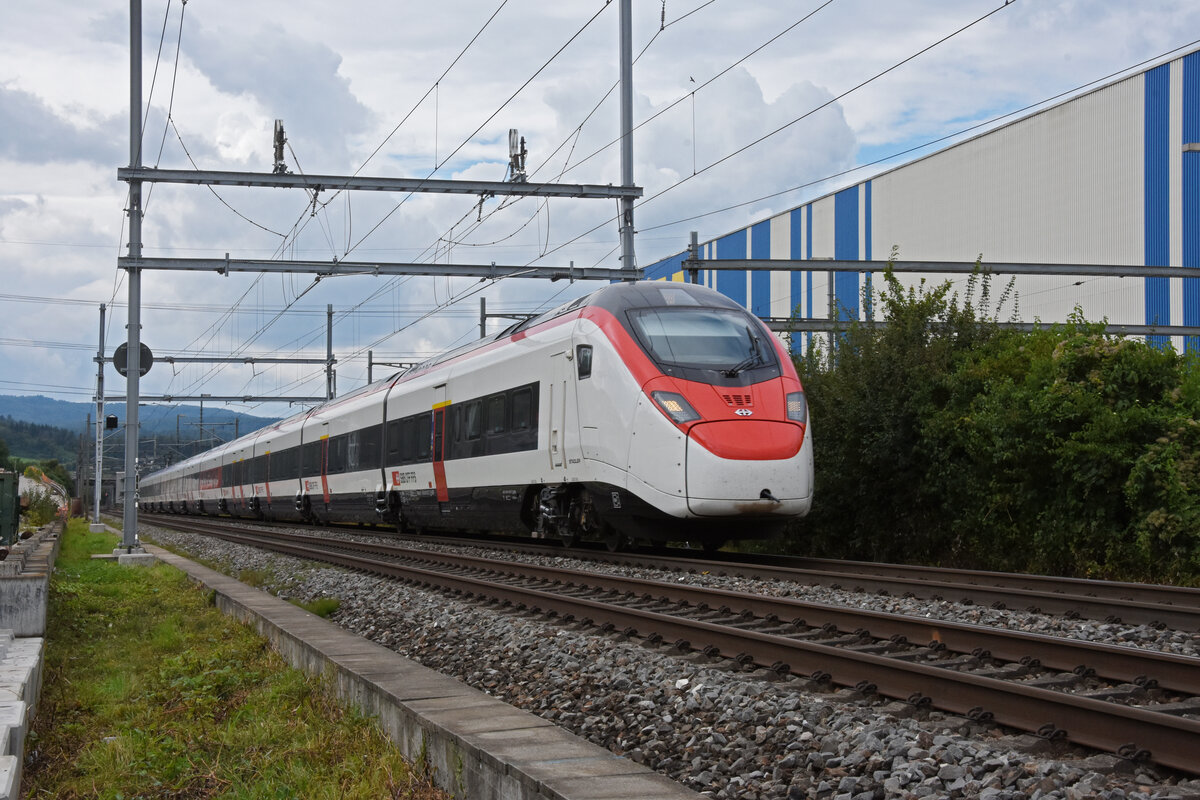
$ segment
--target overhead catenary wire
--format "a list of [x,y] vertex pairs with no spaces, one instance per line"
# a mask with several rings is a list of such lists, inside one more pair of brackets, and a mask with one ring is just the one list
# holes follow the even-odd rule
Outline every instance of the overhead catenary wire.
[[[468,242],[464,239],[499,212],[515,205],[525,198],[517,197],[506,197],[486,215],[482,215],[461,237],[452,241],[457,246],[480,247],[494,247],[514,237],[534,221],[542,208],[548,208],[549,198],[544,198],[532,214],[514,230],[496,239],[486,242]],[[553,160],[564,147],[570,144],[570,148],[554,181],[561,180],[570,165],[570,160],[584,128],[620,83],[616,80],[605,92],[584,117],[582,121],[572,128],[572,132],[539,164],[530,170],[529,177],[534,177]],[[663,20],[660,26],[633,59],[635,66],[655,42],[663,31],[716,1],[711,0],[669,22],[665,20],[666,4],[663,0]],[[442,237],[448,237],[457,223]]]
[[670,227],[757,203],[827,182],[867,168],[892,161],[899,158],[957,138],[1069,96],[1166,57],[1173,53],[1200,44],[1200,38],[1164,52],[1145,60],[1016,109],[989,118],[980,122],[930,140],[816,179],[749,200],[653,226],[639,227],[639,233]]
[[[611,0],[605,0],[604,5],[586,22],[548,59],[527,80],[506,100],[466,138],[448,155],[437,164],[432,172],[427,177],[432,176],[436,170],[446,163],[452,158],[489,122],[493,119],[517,96],[534,80],[538,77],[545,68],[555,61],[559,55],[593,23],[607,7],[610,4]],[[355,249],[370,236],[389,218],[413,195],[410,193],[402,200],[386,215],[362,237],[356,243],[346,250],[344,255],[348,255],[351,251]],[[377,290],[366,299],[360,302],[356,307],[360,306],[371,299],[378,296],[389,289],[396,282],[395,279],[393,281]],[[436,253],[436,248],[440,239],[426,249],[426,253],[432,248]],[[538,212],[535,211],[535,214],[531,216],[531,221],[536,217]],[[389,335],[389,337],[396,334],[395,333]],[[375,152],[378,152],[379,148],[377,148]],[[467,215],[466,215],[461,219],[465,219]],[[500,12],[498,8],[496,13]],[[373,152],[371,157],[375,156]],[[528,225],[528,221],[524,224]],[[455,63],[458,62],[456,58]],[[371,160],[369,156],[368,161]],[[405,118],[407,120],[407,114]],[[403,125],[403,119],[401,123]],[[473,295],[475,292],[471,292]],[[486,28],[486,23],[484,27]]]
[[[833,3],[835,0],[826,0],[825,2],[723,69],[674,101],[633,127],[635,132],[682,103],[697,92],[702,90],[760,52],[765,49]],[[562,174],[572,171],[586,163],[604,151],[620,142],[619,138],[611,141],[584,157],[580,161],[564,170]]]
[[[997,7],[881,71],[776,128],[701,168],[692,175],[686,176],[636,203],[635,210],[658,199],[719,165],[736,157],[805,119],[841,100],[954,37],[982,22],[1007,7],[1009,3]],[[526,264],[533,265],[546,255],[558,251],[619,219],[618,214],[607,219]]]
[[[440,167],[448,162],[459,152],[490,122],[551,64],[586,30],[596,21],[613,0],[604,0],[604,4],[520,86],[470,134],[446,156],[426,178],[430,178]],[[395,206],[343,255],[348,255],[384,224],[413,194],[409,193]]]
[[[182,41],[184,18],[188,0],[182,0],[176,44],[175,53],[168,104],[161,138],[155,164],[156,168],[161,161],[172,116],[177,83]],[[168,0],[168,7],[164,16],[163,33],[160,37],[159,52],[151,84],[151,94],[153,91],[154,80],[156,76],[165,34],[167,19],[170,12],[170,0]],[[156,184],[151,184],[142,207],[143,214],[147,212]],[[148,119],[150,104],[148,99],[145,119]]]

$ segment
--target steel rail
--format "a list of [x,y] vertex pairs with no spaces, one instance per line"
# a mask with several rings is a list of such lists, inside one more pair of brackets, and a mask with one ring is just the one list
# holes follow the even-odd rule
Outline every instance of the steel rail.
[[915,645],[937,645],[959,654],[985,654],[1004,661],[1029,663],[1031,658],[1043,667],[1069,672],[1091,672],[1100,677],[1158,687],[1200,696],[1200,659],[1181,655],[956,622],[822,604],[790,598],[767,596],[717,588],[689,586],[675,583],[470,556],[408,550],[389,545],[355,542],[331,542],[297,534],[284,534],[289,537],[306,538],[349,549],[447,565],[468,564],[477,569],[535,578],[549,582],[569,582],[605,590],[636,594],[696,606],[727,607],[732,611],[815,627],[831,627],[840,631],[862,631],[874,638],[897,641],[897,636]]
[[[1087,597],[1108,598],[1200,607],[1200,588],[1141,583],[1129,583],[1113,581],[953,568],[786,556],[772,556],[780,565],[803,569],[893,577],[908,577],[920,580],[949,580],[955,583],[1048,591]],[[721,557],[741,563],[757,563],[754,558],[735,553],[720,553]]]
[[518,604],[539,612],[568,616],[654,640],[674,640],[682,650],[702,640],[712,653],[736,654],[737,660],[811,676],[837,684],[932,706],[975,719],[990,720],[1052,738],[1064,737],[1078,744],[1140,758],[1194,773],[1198,768],[1194,754],[1200,751],[1200,721],[931,666],[791,638],[643,610],[626,608],[584,598],[555,594],[541,589],[494,583],[479,578],[372,560],[345,553],[331,552],[323,539],[317,546],[277,541],[269,535],[221,533],[223,539],[246,542],[294,556],[333,563],[354,569],[448,589],[465,595]]
[[[1170,606],[1178,606],[1181,613],[1172,617],[1188,625],[1195,623],[1200,632],[1200,588],[1140,583],[1131,583],[1015,573],[791,556],[720,552],[711,557],[699,557],[693,551],[677,548],[657,548],[645,553],[612,553],[598,549],[573,548],[569,555],[576,558],[680,570],[801,581],[828,575],[830,580],[817,582],[844,586],[853,581],[863,582],[870,578],[903,578],[943,589],[947,587],[965,591],[979,586],[1018,591],[1041,591],[1062,598],[1076,598],[1105,610],[1112,610],[1095,601],[1105,599],[1138,602],[1167,607],[1165,613],[1172,613]],[[497,547],[556,555],[564,555],[560,546],[510,538],[438,537],[442,543]],[[891,589],[886,584],[872,588]]]
[[[447,545],[483,546],[650,568],[760,579],[773,579],[859,591],[885,592],[928,599],[943,599],[971,604],[1080,617],[1114,623],[1159,625],[1182,631],[1200,632],[1200,589],[993,572],[778,556],[720,553],[719,557],[737,559],[730,561],[680,554],[681,550],[664,548],[647,553],[613,553],[601,550],[572,548],[569,552],[557,545],[483,537],[463,537],[438,537],[434,540]],[[1053,589],[1057,585],[1071,591]]]
[[930,579],[779,566],[761,562],[745,563],[727,562],[696,558],[591,552],[579,556],[606,562],[763,579],[776,579],[864,591],[880,591],[929,599],[941,599],[1002,608],[1024,609],[1069,616],[1073,614],[1090,619],[1135,624],[1161,625],[1183,631],[1200,631],[1200,602],[1167,604],[1144,600],[1094,596],[1055,591]]

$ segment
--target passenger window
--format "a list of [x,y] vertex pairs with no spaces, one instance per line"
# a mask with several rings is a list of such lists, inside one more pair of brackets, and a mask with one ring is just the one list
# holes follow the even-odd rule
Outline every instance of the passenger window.
[[387,460],[389,464],[397,464],[406,456],[402,447],[402,436],[403,420],[397,419],[388,422],[386,428],[387,450]]
[[487,421],[486,430],[489,435],[503,434],[506,429],[506,414],[505,399],[504,395],[500,395],[490,398],[487,402]]
[[511,429],[515,431],[528,429],[531,424],[532,391],[528,388],[523,388],[513,392],[512,415]]
[[420,415],[417,419],[416,434],[416,444],[417,450],[416,457],[418,461],[424,461],[430,458],[432,442],[432,413]]
[[590,377],[592,370],[592,363],[593,347],[590,345],[580,345],[576,347],[577,359],[577,370],[578,378],[582,379]]
[[478,401],[473,401],[465,405],[462,410],[464,421],[465,438],[468,440],[474,440],[479,438],[481,430],[481,422],[480,418],[481,410],[481,403]]

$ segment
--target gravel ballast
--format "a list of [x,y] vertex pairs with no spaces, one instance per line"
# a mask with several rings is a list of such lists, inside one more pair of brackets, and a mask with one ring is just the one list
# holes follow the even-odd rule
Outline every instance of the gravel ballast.
[[[335,596],[341,603],[331,620],[416,661],[549,720],[593,742],[654,769],[707,796],[718,798],[831,798],[835,800],[880,800],[884,798],[1194,798],[1200,800],[1200,780],[1130,763],[1109,755],[1049,744],[1037,738],[949,714],[859,695],[852,690],[824,691],[803,679],[776,680],[764,671],[742,672],[731,662],[687,654],[480,603],[196,535],[143,526],[143,536],[232,575],[253,574],[264,589],[298,601]],[[783,582],[664,572],[556,558],[518,556],[579,568],[881,610],[1144,647],[1193,656],[1200,650],[1200,635],[1141,626],[1113,625],[947,603],[879,596]]]

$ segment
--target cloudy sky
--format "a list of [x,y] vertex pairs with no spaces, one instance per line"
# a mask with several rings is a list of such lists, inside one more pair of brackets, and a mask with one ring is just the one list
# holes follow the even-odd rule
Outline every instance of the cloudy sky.
[[[635,181],[646,193],[636,212],[638,264],[647,265],[684,248],[690,229],[709,239],[929,151],[893,156],[1169,54],[1200,36],[1200,4],[1183,0],[830,0],[634,0]],[[619,183],[617,76],[618,7],[606,1],[457,0],[453,2],[145,0],[143,10],[145,132],[142,162],[163,168],[271,172],[273,123],[281,118],[287,131],[286,166],[295,173],[504,180],[509,128],[526,138],[531,181]],[[115,172],[129,163],[129,4],[116,0],[4,2],[0,22],[0,394],[44,394],[73,401],[92,398],[100,303],[109,304],[108,350],[125,337],[127,286],[116,262],[127,246],[126,188]],[[618,234],[613,200],[480,200],[472,196],[400,195],[161,185],[146,187],[143,239],[146,256],[338,259],[618,267]],[[368,349],[380,360],[415,360],[478,335],[479,298],[494,312],[543,310],[596,286],[511,279],[493,284],[470,279],[279,276],[148,271],[143,275],[143,339],[158,355],[324,356],[326,305],[333,304],[339,393],[365,383]],[[325,390],[320,367],[176,366],[160,363],[143,380],[144,394],[317,395]],[[266,415],[286,413],[277,403],[242,408]],[[123,383],[110,368],[107,393],[123,393]]]

